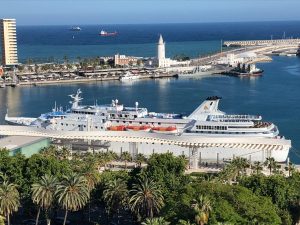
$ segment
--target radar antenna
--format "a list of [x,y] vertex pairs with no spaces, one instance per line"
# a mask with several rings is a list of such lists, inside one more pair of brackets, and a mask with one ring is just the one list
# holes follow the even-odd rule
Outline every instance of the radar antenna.
[[80,89],[78,89],[76,95],[73,94],[69,95],[69,96],[74,100],[69,102],[72,104],[72,108],[74,108],[78,107],[79,103],[84,99],[80,97],[81,92],[82,93]]

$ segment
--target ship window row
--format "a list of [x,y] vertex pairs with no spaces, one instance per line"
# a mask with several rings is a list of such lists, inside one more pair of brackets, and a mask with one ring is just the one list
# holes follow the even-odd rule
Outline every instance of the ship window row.
[[200,133],[211,134],[247,134],[244,132],[231,132],[225,131],[227,132],[215,131],[196,131],[196,133]]
[[[127,118],[131,116],[127,114],[110,114],[110,117],[113,118],[117,117],[120,118]],[[134,115],[134,118],[137,118],[137,115]]]
[[227,127],[225,126],[210,126],[196,125],[196,129],[205,130],[227,130]]
[[93,112],[86,112],[76,111],[72,111],[73,113],[78,114],[82,114],[95,115],[95,113]]
[[[153,122],[139,122],[140,125],[144,125],[142,124],[149,125],[150,124],[155,125],[155,123]],[[132,121],[122,121],[116,120],[116,123],[125,123],[123,124],[127,123],[132,124]],[[161,125],[161,122],[158,122],[157,125]]]
[[[86,125],[78,125],[79,128],[82,127],[86,128]],[[98,126],[94,126],[95,129],[98,129]],[[61,123],[61,126],[64,126],[64,123]],[[68,126],[69,124],[66,123],[65,126]],[[71,126],[75,126],[76,125],[72,124],[69,126],[73,125]],[[56,125],[58,124],[56,123],[55,123]],[[90,128],[92,128],[91,125]],[[103,127],[100,128],[103,129]]]

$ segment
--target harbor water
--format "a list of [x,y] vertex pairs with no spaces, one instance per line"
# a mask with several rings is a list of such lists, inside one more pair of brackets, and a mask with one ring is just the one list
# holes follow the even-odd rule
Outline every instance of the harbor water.
[[32,87],[28,86],[19,86],[15,88],[8,87],[4,89],[0,89],[0,99],[1,103],[0,114],[0,123],[4,124],[4,116],[8,110],[9,116],[27,116],[32,117],[51,110],[55,103],[65,108],[70,106],[68,95],[76,92],[79,87],[82,90],[85,104],[97,104],[110,103],[112,99],[118,99],[122,104],[133,106],[137,100],[140,107],[146,107],[151,111],[189,114],[208,96],[219,96],[223,97],[220,104],[220,109],[228,113],[255,114],[263,115],[264,120],[274,122],[279,128],[281,134],[287,138],[292,140],[293,148],[290,155],[293,162],[300,163],[300,103],[300,94],[299,90],[300,78],[300,58],[296,57],[274,57],[272,63],[262,63],[257,66],[265,70],[264,76],[256,78],[238,78],[223,76],[212,76],[199,79],[190,79],[184,78],[180,79],[170,78],[172,79],[142,80],[125,82],[113,81],[67,84],[48,85]]

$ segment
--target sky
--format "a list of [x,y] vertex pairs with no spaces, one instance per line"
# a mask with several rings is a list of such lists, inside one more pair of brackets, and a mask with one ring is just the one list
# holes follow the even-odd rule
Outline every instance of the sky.
[[230,22],[257,21],[273,21],[300,20],[300,0],[0,0],[0,18],[16,18],[18,25],[71,25],[94,24],[135,24],[168,23]]

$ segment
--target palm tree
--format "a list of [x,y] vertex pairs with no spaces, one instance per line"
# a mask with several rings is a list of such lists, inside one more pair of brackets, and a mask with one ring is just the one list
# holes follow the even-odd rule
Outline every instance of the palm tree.
[[58,184],[57,178],[51,175],[46,175],[41,177],[41,178],[38,182],[33,184],[31,189],[32,191],[32,198],[33,202],[39,206],[39,207],[36,219],[36,225],[38,225],[39,217],[41,208],[42,210],[43,208],[46,212],[47,225],[50,225],[50,220],[48,217],[48,211],[53,204],[55,196],[56,187]]
[[8,225],[10,225],[10,214],[17,211],[19,206],[20,206],[20,198],[19,193],[15,184],[9,182],[5,180],[0,186],[0,215],[2,215],[5,217],[6,217]]
[[115,212],[119,213],[119,210],[125,206],[126,206],[128,197],[128,191],[126,181],[120,178],[116,178],[114,179],[109,181],[105,188],[103,192],[103,198],[108,208],[108,211],[113,213]]
[[206,197],[202,195],[200,195],[195,201],[193,205],[192,206],[194,209],[196,214],[195,216],[195,220],[196,224],[201,225],[207,224],[209,219],[209,215],[212,210],[212,208],[210,200]]
[[64,176],[62,182],[57,186],[56,195],[58,199],[58,203],[65,209],[65,214],[64,221],[63,225],[65,225],[67,217],[68,211],[77,211],[81,209],[85,206],[89,199],[90,195],[89,189],[85,177],[80,175],[76,173],[71,173],[70,175],[66,176]]
[[117,159],[118,157],[118,156],[115,152],[109,151],[107,152],[101,152],[96,155],[98,166],[98,168],[102,166],[103,164],[106,169],[107,164],[112,161]]
[[140,168],[142,164],[142,163],[147,162],[147,158],[142,153],[138,153],[136,156],[135,162],[137,163]]
[[130,192],[131,196],[129,203],[132,211],[136,213],[139,217],[140,214],[143,218],[153,218],[154,214],[157,214],[164,205],[164,198],[161,191],[154,181],[151,180],[146,177],[138,179],[138,183],[134,184],[133,188]]
[[265,167],[266,165],[269,170],[271,176],[271,174],[273,173],[271,172],[276,170],[278,166],[277,163],[273,157],[268,157],[264,163]]
[[236,157],[238,158],[233,159],[230,164],[234,167],[239,177],[242,173],[244,175],[246,172],[246,168],[250,167],[249,166],[249,163],[247,159],[240,157]]
[[255,161],[252,166],[252,169],[256,172],[257,176],[260,172],[261,171],[263,170],[263,166],[261,162],[257,161]]
[[159,217],[155,218],[153,218],[149,219],[148,217],[145,221],[145,222],[140,223],[143,225],[168,225],[171,223],[166,221],[165,221],[163,217]]
[[[99,174],[95,168],[95,163],[91,162],[93,163],[88,164],[83,168],[82,173],[82,174],[85,178],[87,182],[87,186],[89,190],[89,192],[92,192],[95,188],[98,183],[99,183],[100,179]],[[90,220],[90,198],[88,202],[89,210],[89,222]]]
[[185,220],[179,220],[178,223],[178,225],[194,225],[194,223],[191,223],[188,219],[187,221]]
[[286,171],[288,171],[288,176],[290,177],[293,173],[295,171],[295,167],[293,163],[291,162],[289,162],[287,166],[285,168]]
[[123,151],[120,157],[121,160],[125,162],[125,169],[127,169],[127,162],[132,160],[132,158],[129,152],[125,151],[124,153]]

